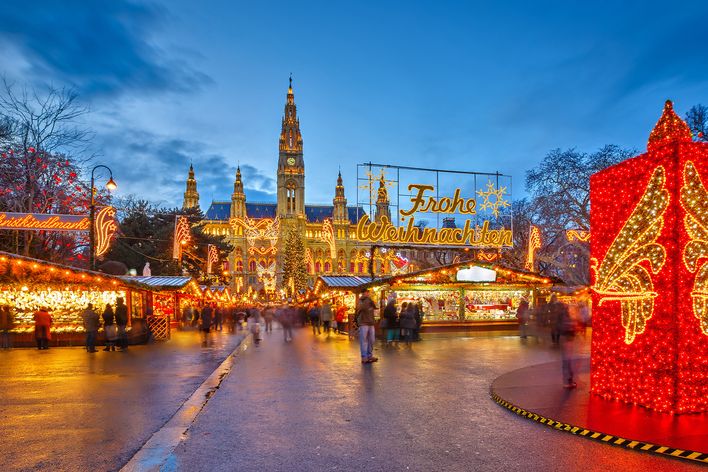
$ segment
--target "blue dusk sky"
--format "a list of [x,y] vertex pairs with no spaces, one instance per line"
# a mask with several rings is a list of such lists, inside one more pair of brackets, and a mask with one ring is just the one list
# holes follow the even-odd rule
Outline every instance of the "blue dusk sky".
[[644,151],[649,132],[660,115],[665,98],[672,98],[680,115],[696,103],[708,104],[708,61],[706,57],[708,2],[682,2],[679,7],[652,1],[597,2],[457,1],[262,2],[169,0],[149,2],[71,0],[5,1],[0,9],[0,71],[17,85],[75,87],[92,112],[85,121],[95,132],[96,162],[112,166],[121,194],[131,193],[172,206],[180,204],[190,160],[194,163],[203,210],[211,200],[230,199],[236,165],[240,162],[249,201],[274,200],[279,130],[290,72],[303,133],[306,168],[306,197],[309,203],[331,203],[338,167],[342,170],[350,203],[355,200],[356,163],[373,162],[512,174],[515,199],[524,196],[525,171],[538,163],[549,150],[558,147],[592,151],[607,143]]

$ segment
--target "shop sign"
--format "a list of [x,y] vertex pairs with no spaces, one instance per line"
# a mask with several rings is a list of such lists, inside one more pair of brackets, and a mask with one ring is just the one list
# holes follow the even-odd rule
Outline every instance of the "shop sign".
[[0,229],[25,230],[64,231],[88,231],[90,226],[89,216],[83,215],[46,214],[24,213],[0,212]]
[[497,274],[495,270],[485,268],[477,266],[474,266],[469,268],[459,270],[456,275],[457,281],[474,282],[495,282],[496,280]]
[[[476,196],[463,197],[461,188],[455,189],[452,197],[435,198],[435,186],[415,184],[409,185],[411,208],[401,208],[398,212],[402,223],[398,226],[394,225],[386,215],[382,215],[379,221],[372,222],[366,214],[359,221],[356,232],[358,240],[375,243],[448,245],[459,246],[492,247],[497,248],[513,246],[512,229],[496,224],[503,208],[510,207],[510,203],[505,199],[506,187],[496,187],[491,181],[485,190],[477,191],[482,203],[478,203]],[[484,213],[488,218],[476,223],[469,219],[465,220],[461,228],[448,228],[420,227],[416,226],[415,216],[417,213],[434,214],[453,214],[475,216]]]

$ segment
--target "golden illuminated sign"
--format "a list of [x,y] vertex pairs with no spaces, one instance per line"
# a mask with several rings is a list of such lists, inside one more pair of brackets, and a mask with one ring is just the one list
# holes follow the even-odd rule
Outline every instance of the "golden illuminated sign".
[[111,207],[103,207],[95,214],[95,254],[97,258],[107,253],[110,247],[111,238],[119,228],[115,218],[116,210]]
[[415,226],[415,213],[427,213],[477,215],[479,211],[488,210],[495,218],[499,217],[500,209],[511,206],[504,198],[506,187],[496,187],[490,182],[485,190],[477,192],[483,200],[483,204],[477,205],[476,197],[464,198],[460,189],[455,190],[452,197],[436,198],[434,194],[435,187],[430,185],[413,184],[409,185],[411,208],[399,210],[401,225],[396,227],[384,214],[375,223],[365,214],[357,224],[357,240],[369,242],[380,242],[398,244],[420,244],[489,247],[504,247],[513,245],[512,230],[505,227],[495,227],[489,219],[475,225],[472,220],[467,219],[461,228],[432,228]]
[[88,215],[42,214],[1,212],[0,215],[0,229],[27,230],[64,231],[88,231],[90,227],[90,221]]
[[182,255],[182,246],[188,244],[191,238],[191,234],[189,221],[186,216],[176,215],[173,245],[173,259],[180,259]]

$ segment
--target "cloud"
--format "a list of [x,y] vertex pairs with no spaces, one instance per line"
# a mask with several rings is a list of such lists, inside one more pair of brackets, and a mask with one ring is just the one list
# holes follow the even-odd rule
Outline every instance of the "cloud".
[[[194,166],[201,207],[206,209],[212,200],[230,200],[233,189],[236,167],[235,159],[211,151],[207,145],[199,141],[171,138],[144,131],[132,129],[126,129],[119,132],[108,132],[100,133],[97,138],[103,151],[101,160],[109,163],[119,187],[120,195],[135,194],[154,202],[158,202],[170,207],[181,205],[190,163]],[[246,164],[241,167],[246,196],[249,201],[274,201],[276,184],[274,179],[255,166]]]
[[3,50],[12,51],[0,64],[6,70],[13,70],[13,64],[7,63],[7,57],[22,57],[23,76],[38,78],[36,82],[47,81],[76,87],[82,96],[115,95],[127,91],[138,92],[170,91],[185,92],[196,90],[211,82],[209,76],[196,70],[179,58],[174,57],[151,41],[154,31],[159,30],[167,15],[166,11],[154,5],[138,4],[125,0],[113,0],[105,2],[74,0],[59,2],[48,0],[32,1],[9,0],[0,9],[0,44]]

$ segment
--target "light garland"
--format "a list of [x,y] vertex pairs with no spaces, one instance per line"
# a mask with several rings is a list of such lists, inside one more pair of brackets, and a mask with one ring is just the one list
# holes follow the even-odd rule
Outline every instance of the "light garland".
[[116,210],[111,207],[104,207],[95,215],[95,236],[96,240],[95,249],[95,253],[96,257],[100,257],[106,253],[107,253],[110,247],[111,239],[118,229],[118,225],[115,218]]
[[337,252],[334,231],[331,221],[328,219],[323,220],[322,233],[322,238],[324,242],[328,244],[330,252],[330,258],[334,261],[337,257]]
[[[708,194],[692,161],[687,161],[684,168],[684,181],[681,191],[681,204],[686,214],[684,221],[684,226],[690,240],[684,247],[683,256],[683,261],[687,269],[691,272],[695,272],[698,268],[698,260],[708,258]],[[699,320],[701,331],[708,336],[708,263],[704,262],[696,275],[691,295],[693,302],[693,314]]]
[[182,247],[190,242],[191,238],[191,232],[188,218],[186,216],[176,215],[175,220],[175,226],[173,244],[173,259],[180,259],[182,254]]
[[100,314],[108,303],[115,306],[117,297],[125,297],[125,291],[101,291],[85,289],[80,290],[60,289],[54,287],[36,288],[30,289],[26,286],[19,288],[15,286],[5,286],[0,289],[0,305],[8,305],[14,309],[16,326],[14,332],[32,332],[34,328],[33,314],[44,306],[48,309],[53,321],[53,331],[60,332],[83,332],[81,314],[89,303],[92,303],[95,311]]
[[569,242],[579,241],[580,242],[588,242],[590,239],[590,235],[591,235],[590,231],[576,229],[566,230],[566,240]]
[[680,413],[708,411],[708,339],[704,330],[703,315],[708,294],[705,269],[708,211],[708,197],[699,177],[708,174],[708,144],[691,142],[689,127],[674,112],[671,103],[667,101],[661,118],[650,135],[647,153],[603,170],[591,177],[591,255],[593,259],[593,329],[591,359],[591,392],[603,397],[640,405],[661,412]]
[[526,270],[530,271],[534,271],[535,261],[535,251],[541,248],[542,242],[540,230],[537,226],[531,225],[529,231],[529,239],[528,246],[527,259],[525,265]]

